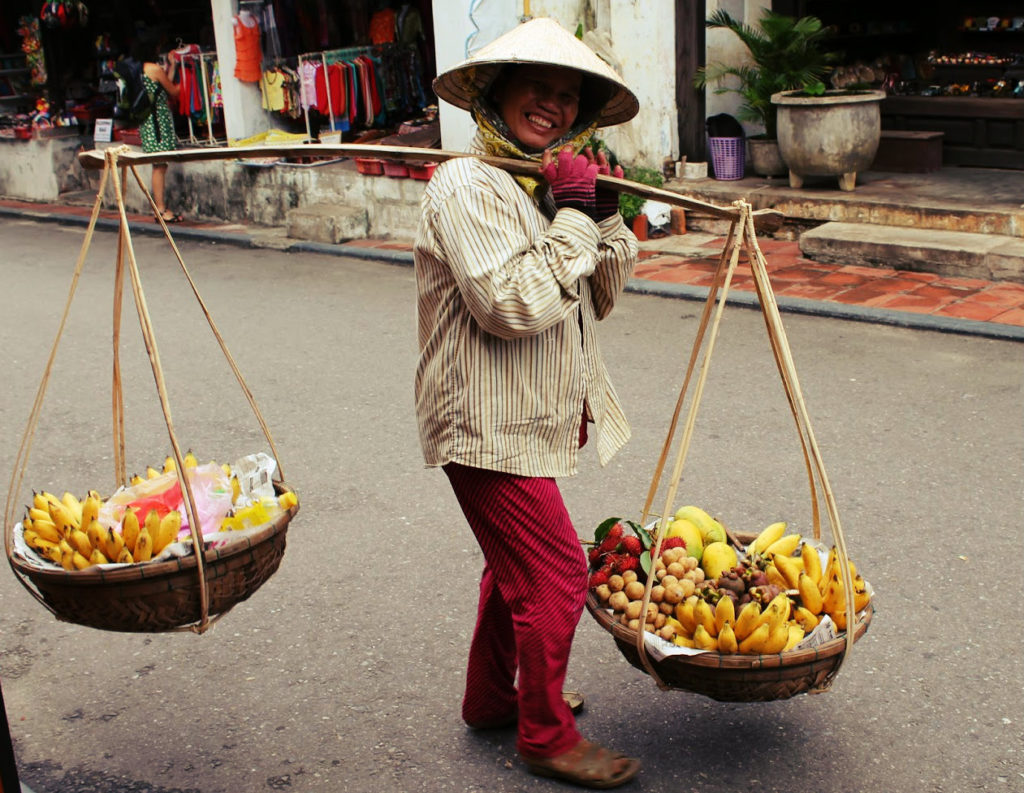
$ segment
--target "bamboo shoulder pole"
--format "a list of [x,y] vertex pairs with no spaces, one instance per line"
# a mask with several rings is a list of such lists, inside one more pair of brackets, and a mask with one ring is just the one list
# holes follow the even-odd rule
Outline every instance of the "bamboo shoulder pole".
[[[159,163],[178,163],[233,159],[280,157],[369,157],[416,162],[441,162],[453,158],[471,156],[512,173],[536,176],[539,167],[536,162],[428,148],[363,144],[299,144],[229,147],[203,147],[147,154],[126,149],[118,155],[119,163],[132,166]],[[685,196],[675,192],[619,178],[601,175],[597,183],[603,187],[680,207],[695,214],[733,221],[739,220],[739,210],[733,206],[720,206]],[[782,225],[783,215],[775,210],[763,209],[750,213],[756,228],[764,233],[776,230]],[[79,163],[87,170],[103,169],[104,151],[92,150],[79,153]]]

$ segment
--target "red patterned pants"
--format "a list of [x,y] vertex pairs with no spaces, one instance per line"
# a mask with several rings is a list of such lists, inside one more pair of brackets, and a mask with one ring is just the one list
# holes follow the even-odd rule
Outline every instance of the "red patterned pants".
[[518,712],[518,751],[529,757],[551,757],[569,750],[580,740],[571,711],[561,697],[573,636],[584,606],[587,577],[587,560],[554,479],[517,476],[450,463],[443,467],[483,552],[485,564],[481,581],[477,621],[470,650],[462,715],[467,724],[497,722]]

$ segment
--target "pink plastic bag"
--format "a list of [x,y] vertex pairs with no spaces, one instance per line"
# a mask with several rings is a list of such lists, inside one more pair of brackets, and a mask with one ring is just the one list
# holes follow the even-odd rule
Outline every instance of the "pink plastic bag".
[[[140,520],[144,520],[150,509],[156,509],[161,518],[171,510],[180,511],[182,518],[182,529],[178,536],[180,540],[190,537],[189,523],[190,517],[184,506],[180,483],[174,471],[117,491],[104,503],[99,516],[100,523],[106,527],[119,527],[125,511],[130,507],[135,507]],[[229,479],[221,467],[214,462],[187,469],[187,474],[203,536],[215,534],[219,530],[221,522],[232,507],[232,489]]]

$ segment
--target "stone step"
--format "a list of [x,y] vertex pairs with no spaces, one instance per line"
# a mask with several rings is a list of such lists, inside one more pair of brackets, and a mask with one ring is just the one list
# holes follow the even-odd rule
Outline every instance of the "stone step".
[[804,232],[799,237],[800,250],[806,258],[827,263],[855,265],[875,265],[913,271],[929,272],[947,276],[1024,282],[1024,239],[1016,236],[959,231],[950,231],[864,223],[828,222]]
[[287,212],[286,223],[288,238],[335,244],[367,236],[369,223],[366,208],[323,203],[292,209]]

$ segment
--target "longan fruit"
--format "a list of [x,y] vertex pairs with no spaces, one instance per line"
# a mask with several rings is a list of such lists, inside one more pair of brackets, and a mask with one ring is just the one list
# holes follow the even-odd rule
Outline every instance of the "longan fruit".
[[606,584],[602,584],[595,588],[595,593],[601,603],[607,603],[611,594],[611,588]]
[[658,631],[658,635],[663,639],[667,641],[672,641],[676,635],[676,628],[670,624],[666,624]]
[[660,603],[664,600],[666,590],[664,586],[659,584],[652,587],[650,598],[651,602]]
[[663,601],[662,603],[658,604],[660,612],[669,615],[673,614],[674,609],[673,605],[667,602]]
[[620,591],[624,588],[625,582],[622,576],[618,574],[614,574],[608,578],[608,586],[613,593]]
[[695,583],[689,579],[684,579],[679,585],[683,595],[683,600],[684,600],[694,594],[696,587]]
[[667,616],[663,613],[659,612],[655,618],[654,625],[656,629],[660,629],[666,624]]
[[665,602],[674,605],[684,600],[686,596],[685,594],[685,590],[678,582],[669,587],[665,587],[665,594],[664,598]]
[[627,605],[624,612],[629,620],[639,619],[642,609],[642,601],[638,600],[632,600]]
[[639,600],[643,598],[645,591],[645,585],[637,580],[627,582],[624,591],[631,601],[635,600]]
[[608,603],[615,612],[625,612],[626,608],[630,602],[628,597],[623,591],[616,591],[611,593]]
[[639,630],[640,624],[638,619],[630,619],[626,624],[629,629],[634,630]]
[[678,584],[679,580],[676,576],[669,574],[665,575],[660,582],[662,586],[663,586],[667,589]]
[[667,566],[668,573],[680,579],[687,571],[685,566],[679,562],[673,562]]
[[635,570],[626,570],[621,575],[626,585],[630,583],[638,580],[638,576]]

